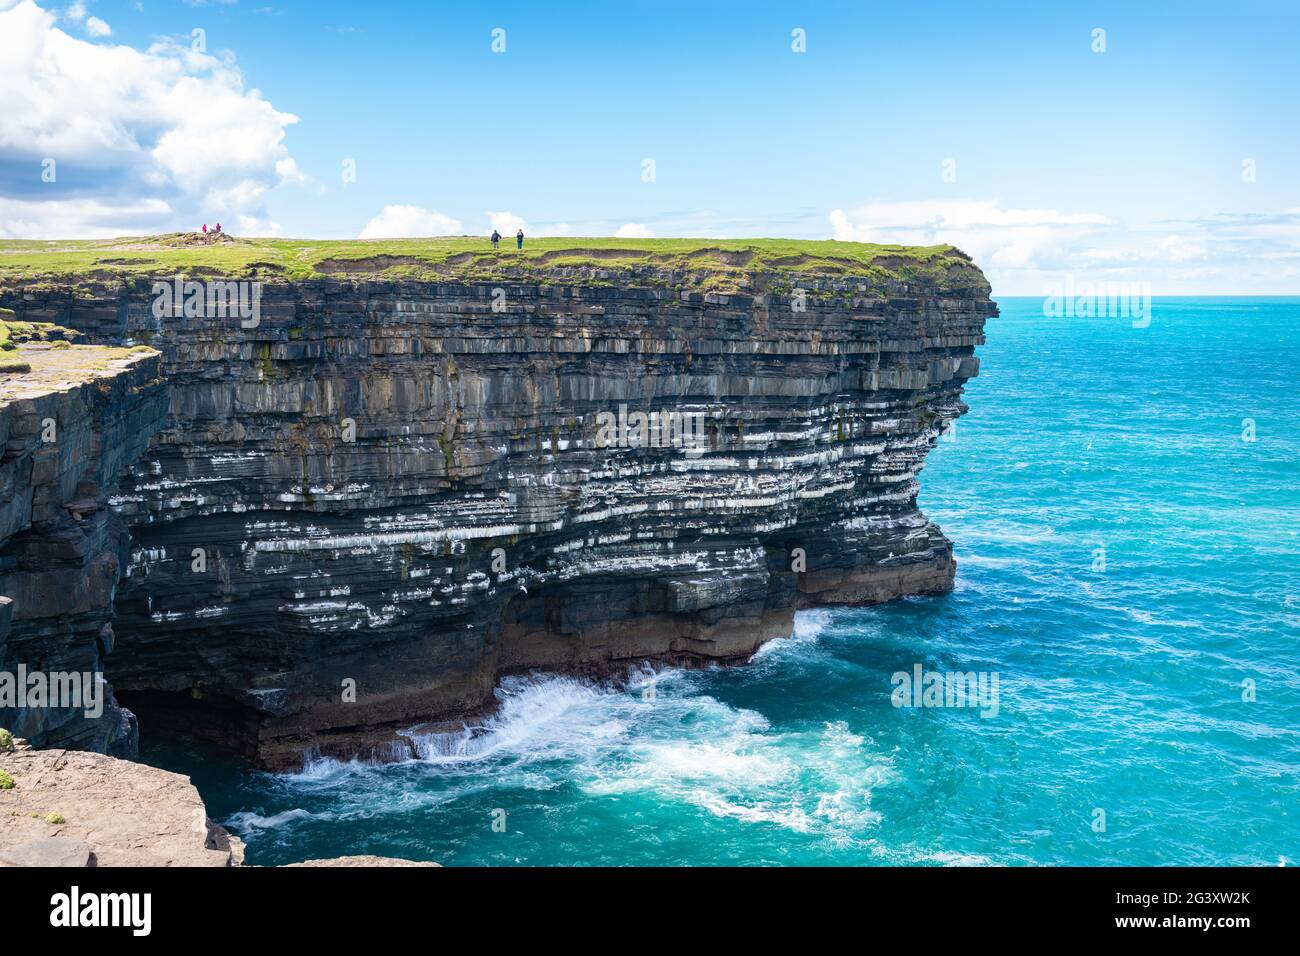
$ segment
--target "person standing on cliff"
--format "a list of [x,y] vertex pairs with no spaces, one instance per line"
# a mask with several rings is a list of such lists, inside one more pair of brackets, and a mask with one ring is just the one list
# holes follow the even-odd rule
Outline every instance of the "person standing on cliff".
[[205,222],[202,226],[202,233],[206,236],[208,229],[206,224]]
[[494,251],[498,250],[501,237],[499,233],[495,228],[491,236],[491,240]]
[[517,249],[522,250],[524,239],[524,234],[522,228],[520,228],[517,233],[516,237],[517,243]]

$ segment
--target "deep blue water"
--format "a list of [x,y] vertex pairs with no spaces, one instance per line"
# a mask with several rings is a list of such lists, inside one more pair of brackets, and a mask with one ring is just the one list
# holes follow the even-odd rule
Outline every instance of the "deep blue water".
[[[193,775],[213,815],[245,838],[250,863],[269,864],[346,853],[375,853],[461,864],[1268,864],[1300,861],[1300,527],[1300,299],[1156,299],[1151,326],[1137,330],[1127,318],[1044,319],[1041,299],[1007,300],[988,326],[982,374],[966,389],[971,411],[931,456],[922,478],[924,508],[955,542],[960,569],[954,594],[869,609],[802,613],[795,638],[770,645],[746,668],[649,672],[623,691],[555,677],[511,681],[488,734],[428,760],[379,767],[322,763],[297,776],[272,776],[172,745],[150,745],[145,758]],[[999,674],[998,714],[987,718],[970,708],[894,708],[890,676],[918,663],[931,670]],[[1253,419],[1256,441],[1243,441],[1244,419]],[[1254,681],[1255,700],[1243,700],[1243,681]]]

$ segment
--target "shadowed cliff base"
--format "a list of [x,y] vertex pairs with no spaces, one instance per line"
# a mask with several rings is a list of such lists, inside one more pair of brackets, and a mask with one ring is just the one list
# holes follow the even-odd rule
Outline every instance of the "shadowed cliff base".
[[[106,345],[158,348],[171,402],[165,426],[124,474],[110,506],[132,534],[107,672],[118,693],[140,705],[145,728],[188,727],[269,767],[295,767],[307,752],[384,755],[402,727],[482,712],[501,674],[539,668],[608,675],[637,660],[743,661],[765,641],[788,634],[797,606],[873,603],[952,587],[951,543],[917,510],[918,473],[931,446],[962,412],[961,385],[976,373],[984,319],[996,312],[979,269],[950,247],[916,250],[774,240],[625,242],[558,240],[482,278],[392,278],[393,262],[303,243],[336,277],[259,281],[255,317],[158,308],[158,288],[172,289],[176,276],[101,262],[88,274],[0,281],[0,301],[25,321],[56,321]],[[481,263],[484,254],[438,239],[384,254],[427,256],[435,244],[455,266]],[[195,276],[218,274],[235,242],[183,251]]]

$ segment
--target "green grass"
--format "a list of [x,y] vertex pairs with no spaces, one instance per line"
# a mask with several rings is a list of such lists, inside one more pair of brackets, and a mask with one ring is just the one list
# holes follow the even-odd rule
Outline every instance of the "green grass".
[[69,348],[72,341],[84,338],[82,333],[49,323],[16,321],[14,311],[7,309],[0,309],[0,353],[15,350],[19,344],[34,341],[46,341],[55,343],[56,348]]
[[370,240],[229,239],[206,242],[189,233],[106,240],[0,241],[0,283],[159,277],[182,273],[188,278],[245,278],[255,275],[268,281],[328,277],[484,280],[494,278],[546,281],[566,281],[570,269],[585,270],[582,281],[601,281],[591,270],[637,271],[649,280],[667,283],[666,273],[685,273],[692,289],[727,291],[744,287],[743,277],[757,274],[861,277],[872,282],[895,280],[922,282],[949,290],[987,286],[980,271],[949,245],[915,247],[821,240],[757,239],[680,239],[556,238],[528,239],[521,253],[508,236],[494,254],[486,237]]

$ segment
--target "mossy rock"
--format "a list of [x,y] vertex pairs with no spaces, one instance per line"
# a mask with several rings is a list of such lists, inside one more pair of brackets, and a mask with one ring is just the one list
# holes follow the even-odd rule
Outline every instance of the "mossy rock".
[[60,814],[56,812],[52,812],[45,815],[43,819],[47,823],[53,825],[57,825],[66,823],[65,818]]
[[0,790],[8,790],[13,789],[15,785],[14,778],[8,773],[0,769]]
[[31,371],[31,366],[27,361],[16,359],[0,359],[0,373],[25,373]]
[[15,749],[13,734],[9,730],[0,728],[0,752],[13,752]]

